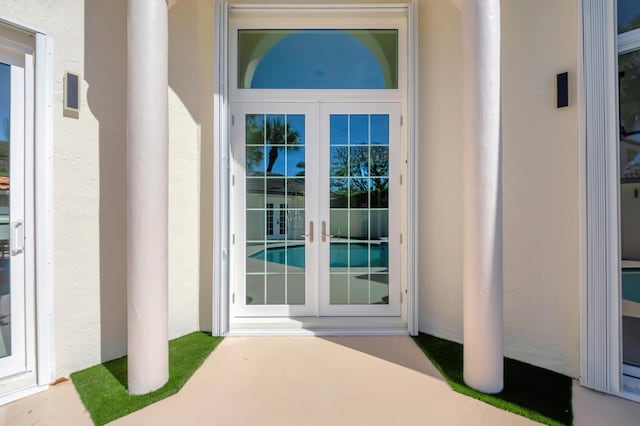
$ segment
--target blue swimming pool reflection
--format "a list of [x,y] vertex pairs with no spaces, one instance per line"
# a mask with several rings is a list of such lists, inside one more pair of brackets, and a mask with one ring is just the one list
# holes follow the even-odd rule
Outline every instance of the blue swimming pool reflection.
[[[336,268],[357,267],[388,267],[388,245],[385,241],[379,244],[357,243],[346,243],[332,242],[330,249],[330,268]],[[294,245],[292,246],[270,247],[250,255],[251,258],[301,268],[305,268],[305,249],[304,245]]]

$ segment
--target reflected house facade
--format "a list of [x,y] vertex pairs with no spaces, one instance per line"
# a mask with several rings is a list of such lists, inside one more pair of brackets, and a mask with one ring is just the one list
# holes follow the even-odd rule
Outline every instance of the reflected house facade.
[[247,203],[253,205],[264,204],[266,208],[265,213],[265,233],[268,240],[296,240],[304,231],[304,212],[301,210],[287,209],[287,206],[304,206],[304,181],[300,179],[287,179],[281,175],[267,173],[267,179],[252,179],[247,181]]
[[[129,13],[128,0],[69,2],[26,0],[0,4],[0,404],[43,388],[58,378],[144,347],[128,327],[143,324],[126,310],[135,295],[167,293],[167,301],[153,306],[168,315],[165,330],[170,339],[199,329],[222,335],[271,334],[430,334],[460,342],[473,335],[492,360],[501,365],[503,355],[574,377],[586,387],[640,401],[640,26],[640,3],[636,0],[537,0],[485,1],[499,10],[501,36],[492,42],[478,34],[490,27],[468,23],[471,1],[441,0],[298,2],[191,0],[142,2],[167,13],[167,21],[150,23],[156,31],[168,31],[166,83],[158,73],[146,73],[141,85],[129,80],[128,67],[153,60],[147,52],[163,52],[162,37],[142,37],[140,45],[127,37],[144,26],[149,15]],[[166,262],[135,251],[137,230],[128,224],[131,204],[149,195],[163,202],[140,222],[167,233]],[[166,284],[156,291],[127,277],[127,270],[141,260],[152,266],[146,275],[166,270]],[[502,119],[497,126],[489,104],[467,102],[489,75]],[[64,72],[79,75],[79,110],[65,110]],[[556,75],[568,73],[568,107],[557,108]],[[484,74],[474,61],[493,55],[502,58]],[[167,161],[153,185],[139,186],[147,171],[157,170]],[[487,331],[469,331],[467,320],[476,314]],[[140,162],[127,170],[132,148],[141,148]],[[166,103],[167,108],[142,120],[130,119]],[[134,137],[169,128],[167,137]],[[462,39],[485,41],[472,52]],[[152,99],[150,108],[136,108],[136,101]],[[481,146],[499,147],[490,159]],[[473,292],[489,288],[494,300]],[[470,131],[485,125],[497,132]],[[147,131],[133,132],[144,120]]]

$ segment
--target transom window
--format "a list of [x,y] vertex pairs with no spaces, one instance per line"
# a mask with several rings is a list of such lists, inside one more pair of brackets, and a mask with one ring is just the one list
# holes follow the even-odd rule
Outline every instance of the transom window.
[[398,29],[242,29],[238,31],[238,69],[237,81],[239,89],[398,89]]

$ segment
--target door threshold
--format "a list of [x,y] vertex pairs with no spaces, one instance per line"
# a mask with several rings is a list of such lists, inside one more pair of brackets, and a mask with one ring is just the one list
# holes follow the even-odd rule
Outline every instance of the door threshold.
[[234,318],[230,323],[229,336],[343,336],[404,335],[409,335],[407,322],[400,317],[270,317],[268,318]]

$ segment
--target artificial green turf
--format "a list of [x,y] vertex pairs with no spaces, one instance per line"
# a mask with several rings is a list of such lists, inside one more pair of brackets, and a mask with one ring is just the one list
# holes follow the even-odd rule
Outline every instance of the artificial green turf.
[[454,390],[500,408],[548,425],[570,425],[573,419],[572,406],[572,381],[569,377],[538,367],[508,358],[504,359],[504,390],[497,394],[489,395],[475,390],[464,384],[463,375],[463,345],[422,333],[413,339],[443,375]]
[[195,332],[173,340],[169,341],[169,381],[161,388],[148,394],[133,396],[127,393],[127,356],[123,357],[76,372],[71,374],[71,378],[80,396],[92,419],[96,425],[102,425],[177,393],[223,338],[201,332]]

